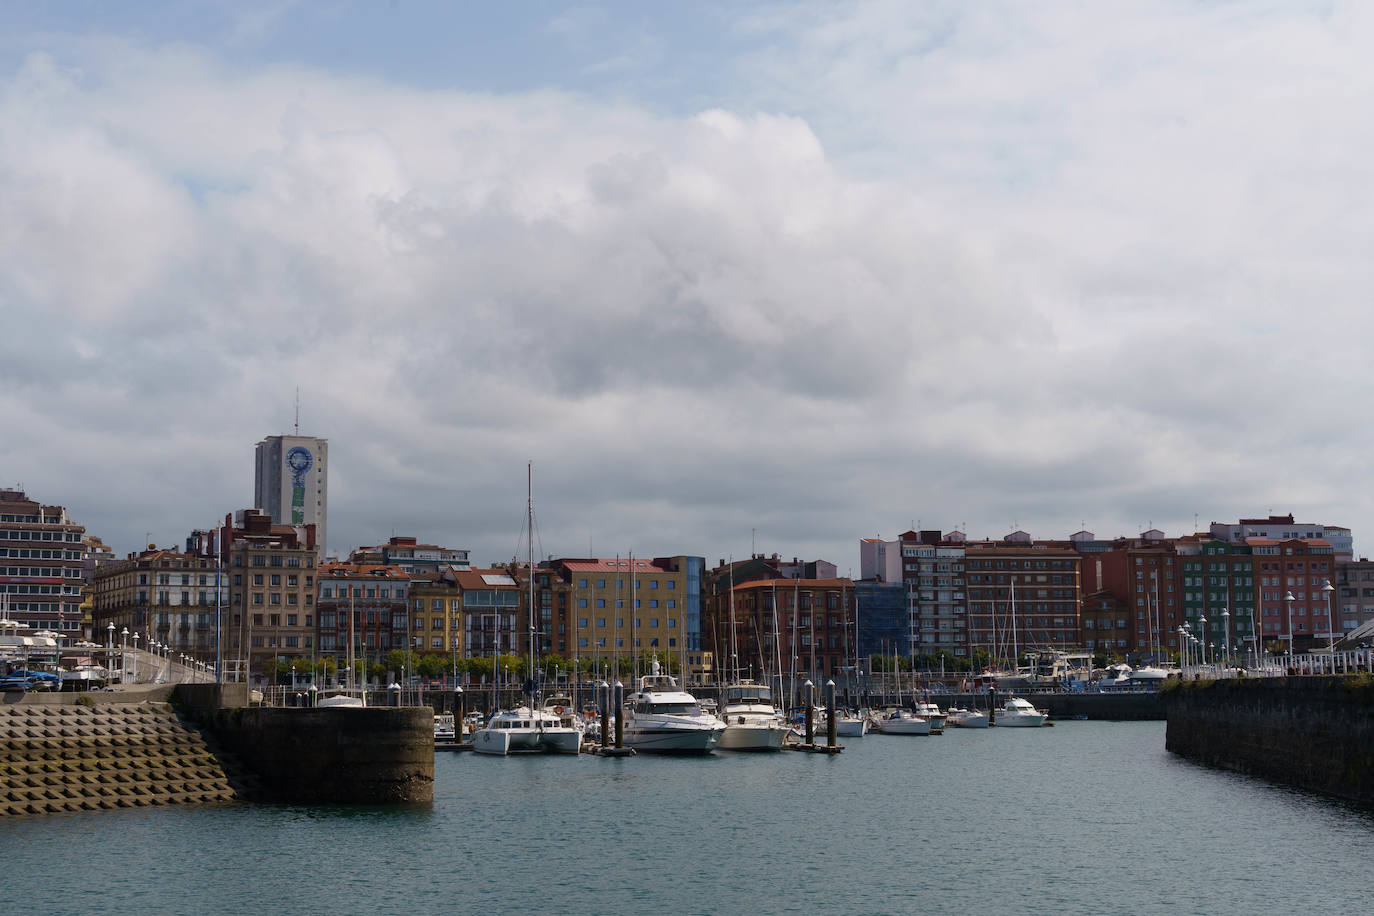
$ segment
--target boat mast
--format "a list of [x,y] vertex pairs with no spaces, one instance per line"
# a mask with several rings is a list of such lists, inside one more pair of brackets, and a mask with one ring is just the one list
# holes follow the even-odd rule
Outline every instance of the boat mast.
[[1010,588],[1011,599],[1010,605],[1011,615],[1012,657],[1012,669],[1013,673],[1019,672],[1019,649],[1017,639],[1017,630],[1015,600],[1015,576],[1011,574],[1010,578],[1011,590]]
[[[538,709],[538,686],[539,680],[536,665],[536,652],[535,648],[536,636],[535,573],[533,561],[533,519],[532,496],[532,461],[527,463],[527,562],[528,584],[529,673],[530,683],[530,705],[532,713]],[[537,715],[533,717],[537,727],[543,727],[540,719]]]
[[730,620],[731,682],[739,682],[738,653],[734,596],[733,573],[733,559],[731,555],[729,573],[729,614]]
[[783,692],[783,670],[780,649],[781,643],[776,588],[776,580],[771,587],[771,595],[772,627],[774,639],[774,650],[773,667],[775,671],[769,672],[771,686],[774,673],[776,674],[776,684],[777,696],[781,696]]

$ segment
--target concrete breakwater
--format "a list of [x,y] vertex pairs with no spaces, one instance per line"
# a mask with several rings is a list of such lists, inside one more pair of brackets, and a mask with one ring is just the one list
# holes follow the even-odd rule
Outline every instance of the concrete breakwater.
[[203,735],[184,726],[168,703],[155,699],[134,703],[64,704],[36,702],[6,702],[0,705],[0,815],[38,814],[168,804],[201,804],[231,801],[251,790],[251,776],[213,750]]
[[433,717],[429,708],[290,709],[227,707],[220,704],[240,699],[231,685],[184,685],[105,694],[0,694],[0,816],[154,805],[255,801],[382,804],[431,802],[433,798]]
[[1191,760],[1366,804],[1374,804],[1374,680],[1367,676],[1251,678],[1178,682],[1162,693],[1167,711],[1166,749]]
[[254,707],[216,710],[206,721],[210,730],[259,777],[262,799],[295,803],[353,803],[376,804],[424,803],[433,801],[434,761],[434,722],[432,710],[426,707],[300,708]]

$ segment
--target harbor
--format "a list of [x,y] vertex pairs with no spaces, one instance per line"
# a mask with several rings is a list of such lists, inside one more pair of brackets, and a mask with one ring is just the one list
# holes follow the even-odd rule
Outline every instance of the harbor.
[[[552,909],[571,914],[633,911],[647,899],[678,901],[681,913],[848,909],[855,912],[1150,912],[1360,911],[1368,894],[1356,876],[1374,850],[1374,821],[1367,813],[1265,782],[1196,766],[1164,751],[1164,724],[1068,721],[1051,730],[951,730],[939,739],[864,738],[837,757],[800,754],[610,759],[533,756],[484,761],[467,754],[436,757],[434,803],[417,808],[297,805],[148,808],[1,821],[8,865],[26,879],[0,886],[0,903],[33,905],[35,888],[62,885],[63,909],[118,910],[140,907],[154,881],[161,900],[181,900],[210,916],[241,910],[402,913]],[[537,889],[498,880],[516,860],[538,863]],[[323,850],[349,850],[346,880],[319,866]],[[80,881],[67,881],[71,861],[83,863]],[[1294,880],[1292,862],[1304,860],[1303,881]],[[660,851],[651,863],[638,853],[650,847]]]

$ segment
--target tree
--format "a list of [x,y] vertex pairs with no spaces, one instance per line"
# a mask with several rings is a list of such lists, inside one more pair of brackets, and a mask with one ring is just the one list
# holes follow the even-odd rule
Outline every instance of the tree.
[[442,654],[428,654],[419,657],[415,665],[415,671],[424,677],[431,678],[440,677],[451,672],[453,667],[451,658]]

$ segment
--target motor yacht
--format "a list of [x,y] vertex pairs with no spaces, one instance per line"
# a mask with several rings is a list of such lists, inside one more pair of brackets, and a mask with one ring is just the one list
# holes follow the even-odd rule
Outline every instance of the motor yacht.
[[636,691],[627,698],[622,713],[625,719],[623,730],[624,744],[639,752],[660,753],[709,753],[718,745],[726,725],[718,718],[704,711],[694,696],[680,688],[675,678],[662,673],[659,663],[655,660],[650,674],[641,677]]
[[726,687],[723,693],[721,718],[726,725],[717,745],[721,750],[751,751],[781,751],[788,728],[783,717],[772,704],[771,688],[751,681],[743,681]]
[[1023,699],[1015,697],[1008,697],[1001,708],[997,710],[992,724],[997,727],[1041,727],[1048,718],[1047,714],[1037,709],[1030,703]]

